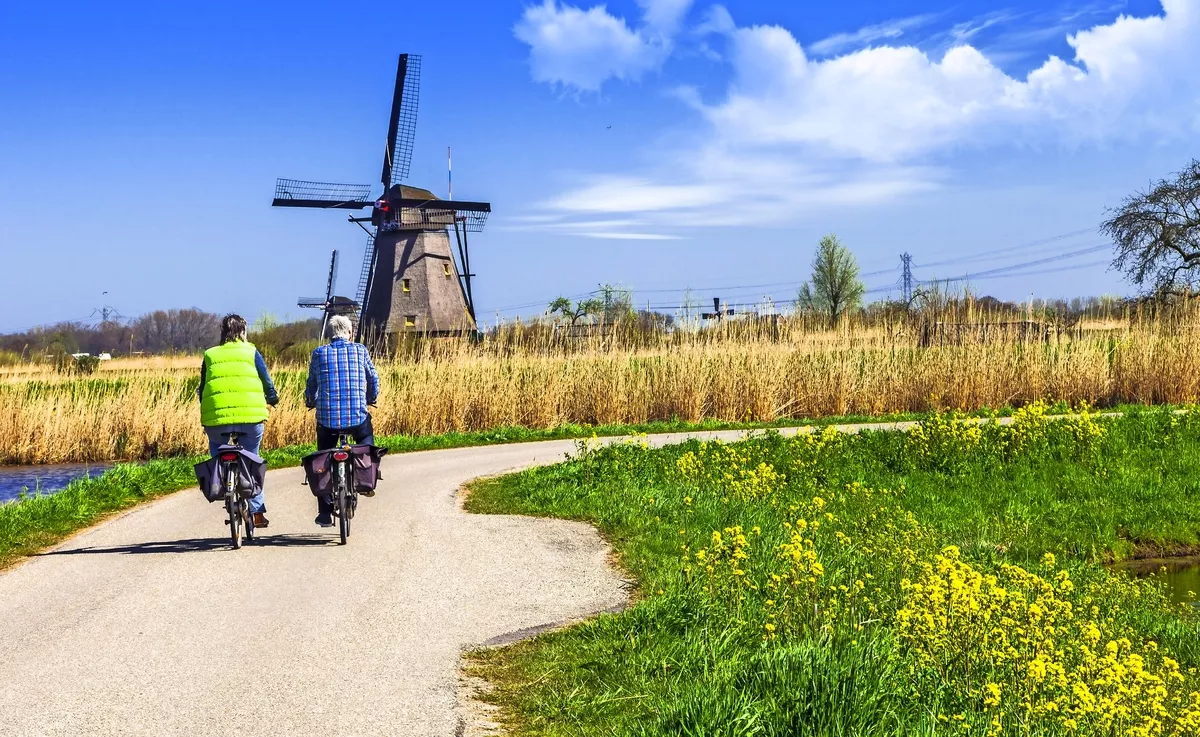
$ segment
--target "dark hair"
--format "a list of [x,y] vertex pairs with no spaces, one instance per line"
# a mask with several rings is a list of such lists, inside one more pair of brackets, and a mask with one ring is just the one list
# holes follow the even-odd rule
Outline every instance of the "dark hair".
[[224,317],[221,324],[221,343],[224,344],[233,341],[245,339],[246,335],[247,324],[244,318],[236,314],[229,314]]

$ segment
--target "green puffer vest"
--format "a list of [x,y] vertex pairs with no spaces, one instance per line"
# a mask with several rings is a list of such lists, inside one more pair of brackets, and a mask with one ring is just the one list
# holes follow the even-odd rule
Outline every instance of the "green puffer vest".
[[265,421],[268,416],[267,405],[262,382],[258,375],[255,360],[256,349],[253,344],[242,341],[233,341],[207,350],[204,355],[205,381],[201,402],[202,425],[206,427],[235,424],[255,424]]

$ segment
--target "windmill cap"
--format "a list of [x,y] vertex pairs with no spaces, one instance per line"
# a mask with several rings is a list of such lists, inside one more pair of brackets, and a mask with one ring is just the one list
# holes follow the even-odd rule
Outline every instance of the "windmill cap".
[[387,191],[387,199],[439,200],[439,198],[430,191],[425,189],[402,184],[398,184],[393,186]]

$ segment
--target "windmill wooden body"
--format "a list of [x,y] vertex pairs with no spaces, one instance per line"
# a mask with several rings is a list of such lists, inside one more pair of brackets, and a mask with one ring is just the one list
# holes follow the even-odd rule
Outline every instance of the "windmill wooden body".
[[360,306],[358,332],[360,339],[409,332],[435,336],[459,335],[477,330],[471,286],[468,233],[482,231],[491,210],[490,203],[439,199],[429,191],[400,183],[408,177],[415,133],[419,88],[420,56],[403,54],[399,59],[381,178],[384,189],[382,196],[371,200],[371,185],[350,185],[287,179],[278,179],[273,206],[358,210],[371,208],[371,217],[350,217],[368,232],[368,241],[355,302]]

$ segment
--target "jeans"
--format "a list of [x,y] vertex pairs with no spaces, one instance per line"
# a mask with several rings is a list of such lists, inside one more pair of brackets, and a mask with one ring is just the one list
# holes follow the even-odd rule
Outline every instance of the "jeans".
[[[209,441],[210,456],[216,456],[219,446],[228,443],[227,438],[222,437],[222,433],[234,432],[239,433],[238,443],[245,451],[258,455],[265,427],[265,422],[255,424],[235,424],[206,427],[204,429]],[[266,513],[264,491],[259,493],[248,500],[249,509],[251,513]]]
[[337,443],[338,436],[342,434],[350,435],[357,444],[374,444],[372,421],[369,415],[367,419],[359,425],[349,428],[332,430],[317,423],[316,430],[317,451],[332,449]]
[[[374,445],[373,428],[369,414],[367,419],[359,425],[349,428],[335,430],[316,424],[317,447],[318,451],[333,449],[337,444],[338,436],[343,434],[351,436],[356,444],[363,444]],[[330,514],[332,510],[332,496],[327,494],[318,497],[318,512],[323,515]]]

